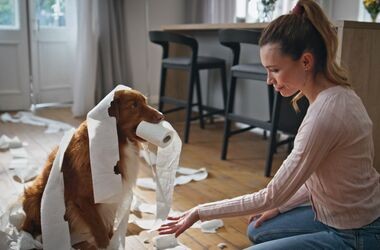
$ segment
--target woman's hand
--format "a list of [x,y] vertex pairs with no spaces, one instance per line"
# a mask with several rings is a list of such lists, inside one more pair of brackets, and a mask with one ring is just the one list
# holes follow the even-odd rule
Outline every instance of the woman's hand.
[[261,226],[265,221],[277,216],[280,212],[278,208],[277,208],[266,211],[262,214],[251,216],[249,219],[249,223],[250,223],[254,220],[256,220],[255,226],[253,227],[257,228]]
[[189,210],[184,213],[180,216],[176,217],[168,217],[168,220],[172,220],[172,221],[166,224],[161,225],[161,226],[158,230],[159,234],[170,234],[175,233],[175,237],[177,237],[182,233],[189,228],[196,222],[200,219],[199,216],[197,207],[194,208]]

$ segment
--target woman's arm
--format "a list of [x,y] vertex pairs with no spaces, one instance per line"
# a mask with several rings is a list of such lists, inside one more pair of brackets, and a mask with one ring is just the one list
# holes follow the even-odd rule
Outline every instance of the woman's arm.
[[301,187],[288,201],[279,207],[278,208],[280,213],[283,213],[288,211],[298,206],[306,203],[309,202],[309,192],[305,184],[301,186]]
[[[314,107],[310,107],[308,112],[297,134],[294,144],[294,148],[275,175],[267,187],[255,193],[221,201],[209,203],[198,206],[199,216],[202,221],[219,218],[263,213],[268,210],[282,206],[294,195],[324,161],[344,137],[344,123],[336,116],[334,108],[335,102],[333,98],[318,103],[314,103]],[[306,196],[302,191],[303,195],[294,197],[303,201]]]

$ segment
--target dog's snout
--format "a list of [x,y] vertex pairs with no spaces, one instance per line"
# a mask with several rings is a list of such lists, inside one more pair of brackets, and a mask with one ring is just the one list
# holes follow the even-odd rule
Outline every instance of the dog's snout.
[[165,117],[162,113],[158,111],[156,114],[155,120],[158,122],[159,122],[165,119]]

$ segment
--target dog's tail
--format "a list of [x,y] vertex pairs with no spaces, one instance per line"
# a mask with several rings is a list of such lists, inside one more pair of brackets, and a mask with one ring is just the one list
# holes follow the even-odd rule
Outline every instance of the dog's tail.
[[41,174],[33,181],[33,183],[24,190],[24,194],[22,198],[22,203],[23,209],[26,215],[26,217],[21,227],[21,229],[28,232],[35,237],[41,234],[41,219],[40,212],[42,196],[53,164],[58,148],[57,146],[50,154]]

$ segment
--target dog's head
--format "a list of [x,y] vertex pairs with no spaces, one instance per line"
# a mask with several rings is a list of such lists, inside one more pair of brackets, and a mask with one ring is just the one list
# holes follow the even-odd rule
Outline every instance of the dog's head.
[[117,127],[119,139],[123,139],[127,138],[131,141],[144,141],[136,135],[136,131],[137,127],[141,121],[144,121],[152,123],[158,123],[164,119],[163,114],[148,105],[146,97],[139,92],[138,91],[129,89],[130,90],[119,90],[114,93],[114,98],[108,110],[109,115],[115,117],[117,122]]

